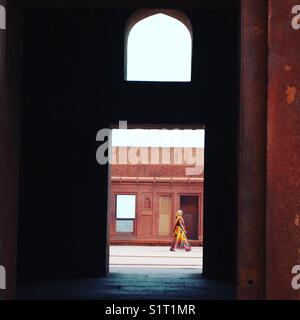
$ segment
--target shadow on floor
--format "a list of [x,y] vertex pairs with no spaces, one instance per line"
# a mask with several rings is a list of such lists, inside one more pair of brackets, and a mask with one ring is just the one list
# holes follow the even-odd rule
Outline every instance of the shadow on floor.
[[204,279],[199,271],[192,269],[178,269],[124,268],[112,267],[108,276],[104,278],[92,279],[72,280],[19,284],[17,295],[19,300],[86,300],[109,300],[113,299],[118,300],[221,300],[229,300],[234,299],[234,290],[232,286],[228,284],[213,280]]

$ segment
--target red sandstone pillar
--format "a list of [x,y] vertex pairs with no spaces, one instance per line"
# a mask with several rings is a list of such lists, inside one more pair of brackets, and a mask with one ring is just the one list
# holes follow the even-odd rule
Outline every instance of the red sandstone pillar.
[[291,271],[294,265],[300,265],[300,16],[292,12],[292,8],[299,13],[295,6],[300,4],[300,0],[269,0],[269,79],[268,102],[268,132],[267,155],[267,225],[266,248],[267,253],[266,270],[266,298],[271,299],[300,299],[300,290],[294,290],[291,283],[294,276]]
[[239,139],[239,158],[238,213],[238,236],[237,299],[264,299],[264,288],[265,226],[265,166],[266,158],[265,154],[266,136],[267,69],[267,0],[242,0],[241,17],[241,93]]

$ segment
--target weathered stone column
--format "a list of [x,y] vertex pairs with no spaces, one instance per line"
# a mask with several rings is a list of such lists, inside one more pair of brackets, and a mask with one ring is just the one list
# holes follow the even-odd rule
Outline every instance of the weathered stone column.
[[[268,108],[267,179],[267,233],[266,242],[267,259],[266,270],[266,298],[271,299],[300,299],[300,289],[292,285],[292,279],[297,275],[292,273],[293,267],[300,264],[300,53],[300,1],[290,0],[269,0],[269,75]],[[299,273],[300,267],[295,270]],[[298,279],[295,284],[300,284]]]
[[267,15],[267,0],[242,0],[241,17],[241,95],[239,141],[239,184],[238,207],[238,264],[237,268],[238,280],[237,295],[238,299],[263,299],[265,295],[265,208],[266,140],[266,119],[267,97],[267,28],[268,24]]

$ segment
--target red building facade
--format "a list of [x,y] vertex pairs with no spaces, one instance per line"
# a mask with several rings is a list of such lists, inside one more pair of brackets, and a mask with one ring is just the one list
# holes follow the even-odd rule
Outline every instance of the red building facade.
[[[203,170],[203,149],[194,149],[188,156],[184,156],[184,151],[180,148],[156,148],[157,154],[153,158],[150,165],[141,160],[138,165],[126,164],[120,164],[120,150],[114,149],[114,157],[111,172],[110,229],[110,244],[146,244],[151,245],[170,244],[175,220],[176,211],[180,209],[184,210],[184,216],[189,239],[193,245],[203,245],[203,183],[204,179]],[[132,201],[134,213],[123,214],[124,208],[118,206],[118,201],[125,206],[127,200]],[[162,155],[169,151],[171,156],[165,162]],[[143,154],[146,148],[141,148]]]

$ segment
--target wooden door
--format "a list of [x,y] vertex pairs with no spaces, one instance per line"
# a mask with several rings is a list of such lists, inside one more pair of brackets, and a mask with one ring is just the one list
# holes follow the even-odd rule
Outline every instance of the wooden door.
[[198,203],[199,201],[199,197],[197,196],[181,196],[180,199],[180,206],[184,213],[184,219],[187,232],[187,235],[190,240],[197,240],[198,238],[198,233],[199,211],[199,207]]
[[171,196],[167,195],[164,195],[159,197],[159,236],[170,236],[171,230],[171,220],[170,222],[171,214],[171,200],[172,200]]

